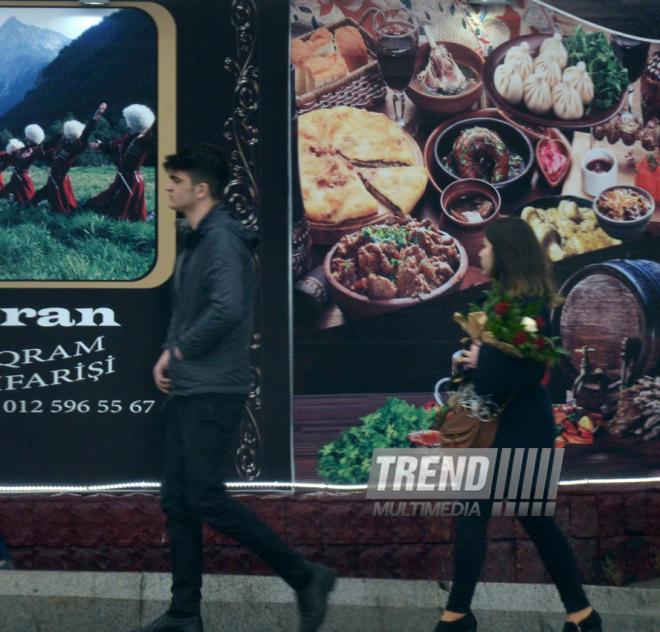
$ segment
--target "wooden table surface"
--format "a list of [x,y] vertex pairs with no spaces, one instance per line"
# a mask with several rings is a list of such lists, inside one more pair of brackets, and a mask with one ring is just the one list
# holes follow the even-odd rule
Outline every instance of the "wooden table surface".
[[[384,394],[329,395],[317,396],[294,396],[294,453],[296,480],[300,482],[317,482],[321,480],[317,473],[318,451],[325,445],[337,439],[342,431],[361,424],[360,418],[376,410],[385,403],[388,397],[396,397],[416,406],[420,406],[434,399],[432,393],[392,393]],[[594,443],[590,445],[567,445],[562,472],[562,480],[604,479],[646,477],[660,477],[660,440],[645,442],[639,437],[626,437],[620,438],[608,436],[601,432],[596,434]]]

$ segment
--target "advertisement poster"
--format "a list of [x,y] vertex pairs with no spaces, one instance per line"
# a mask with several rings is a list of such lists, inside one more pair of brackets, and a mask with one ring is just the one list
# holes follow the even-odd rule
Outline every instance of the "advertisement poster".
[[170,312],[170,281],[175,267],[177,234],[185,229],[167,204],[165,157],[188,143],[209,142],[224,148],[233,176],[223,195],[224,203],[244,224],[264,236],[258,255],[259,278],[251,353],[252,383],[243,418],[232,445],[234,455],[227,481],[291,481],[288,303],[280,299],[290,277],[286,187],[266,185],[287,181],[287,161],[281,159],[288,135],[288,101],[279,97],[287,82],[288,45],[277,38],[282,29],[260,29],[261,22],[288,24],[288,2],[167,1],[157,2],[115,2],[107,9],[67,2],[46,2],[42,6],[0,3],[0,26],[3,36],[0,109],[0,166],[3,171],[0,204],[0,489],[31,491],[158,490],[165,425],[165,395],[154,386],[152,369],[162,350]]
[[[173,81],[168,84],[159,73],[159,54],[174,63],[175,52],[166,35],[174,30],[167,13],[130,8],[102,9],[1,6],[0,25],[4,41],[0,111],[3,180],[0,195],[0,264],[2,348],[0,352],[1,476],[2,484],[96,484],[156,479],[158,455],[153,447],[160,396],[148,378],[166,323],[162,307],[168,293],[160,285],[168,278],[175,258],[173,218],[161,216],[158,197],[159,163],[172,150],[174,137]],[[136,292],[155,287],[138,302]]]
[[[478,260],[486,225],[501,216],[519,216],[529,223],[552,263],[553,276],[564,302],[551,313],[552,332],[571,353],[554,367],[548,381],[554,404],[558,446],[567,447],[562,476],[564,482],[657,476],[660,451],[659,369],[660,211],[654,207],[660,196],[660,76],[660,43],[622,37],[527,0],[504,6],[473,6],[461,1],[322,3],[312,0],[291,0],[291,54],[295,72],[299,177],[293,179],[294,247],[308,230],[306,265],[294,260],[294,423],[296,474],[299,480],[365,484],[367,451],[359,442],[375,428],[389,428],[390,444],[375,447],[410,447],[409,433],[429,426],[423,405],[434,401],[434,384],[450,374],[452,354],[462,348],[463,332],[453,320],[454,312],[466,312],[488,286]],[[459,185],[469,177],[498,186]]]

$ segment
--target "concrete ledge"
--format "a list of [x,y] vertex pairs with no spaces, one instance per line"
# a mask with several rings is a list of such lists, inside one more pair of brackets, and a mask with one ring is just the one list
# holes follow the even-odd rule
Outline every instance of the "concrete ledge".
[[[169,602],[170,575],[162,574],[19,571],[1,571],[0,576],[0,632],[126,632],[146,623],[162,613]],[[332,595],[329,614],[322,632],[431,632],[447,599],[446,584],[430,581],[406,580],[341,579]],[[204,578],[203,614],[206,632],[250,632],[255,631],[288,632],[298,627],[294,594],[281,579],[270,577],[209,575]],[[480,621],[480,629],[492,632],[510,632],[517,629],[527,632],[547,632],[561,629],[565,616],[554,585],[486,583],[478,586],[472,608]],[[660,628],[660,591],[640,588],[591,587],[587,588],[590,601],[604,615],[604,632],[658,632]]]

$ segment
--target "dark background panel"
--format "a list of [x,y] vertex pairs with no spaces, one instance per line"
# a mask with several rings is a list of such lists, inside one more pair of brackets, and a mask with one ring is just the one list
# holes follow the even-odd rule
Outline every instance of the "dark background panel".
[[[0,351],[12,350],[24,357],[23,349],[40,349],[42,358],[47,359],[56,352],[51,361],[20,364],[18,368],[0,367],[0,403],[26,401],[27,409],[34,410],[34,400],[43,402],[43,413],[23,413],[0,410],[0,482],[10,484],[38,483],[42,484],[103,483],[156,479],[160,471],[160,452],[163,423],[157,409],[164,397],[152,384],[151,369],[160,351],[161,337],[166,327],[167,287],[148,291],[60,290],[2,290],[0,307],[30,307],[36,310],[52,307],[67,308],[74,320],[80,320],[76,308],[108,307],[114,311],[116,322],[121,326],[103,327],[41,327],[33,319],[21,318],[27,325],[19,327],[0,327]],[[7,391],[7,375],[24,375],[23,381],[26,385],[33,373],[38,373],[47,386]],[[89,413],[67,413],[51,414],[53,400],[87,402],[91,409]],[[68,377],[75,380],[78,375],[75,366],[83,364],[83,381],[53,385],[52,371],[69,369]],[[129,413],[129,404],[138,400],[157,400],[149,415]],[[120,400],[123,408],[121,413],[98,413],[98,400]],[[88,365],[100,362],[105,370],[112,355],[113,371],[91,379]],[[11,354],[3,353],[0,358],[4,364],[11,360]],[[81,342],[93,351],[87,354],[75,342]],[[102,335],[102,351],[92,344]]]
[[[251,18],[245,30],[258,37],[254,61],[261,99],[254,125],[259,130],[254,171],[263,200],[261,232],[265,237],[260,253],[261,270],[258,323],[262,344],[261,379],[263,459],[262,479],[291,479],[288,299],[289,252],[287,218],[288,181],[287,162],[288,1],[284,0],[260,0],[235,4],[256,7],[256,18]],[[139,418],[125,411],[111,418],[96,414],[44,415],[7,414],[0,409],[0,484],[96,484],[159,479],[164,419],[158,410]],[[44,402],[54,399],[120,399],[125,403],[140,399],[155,399],[161,403],[165,397],[154,388],[151,370],[161,351],[169,316],[169,283],[151,290],[25,289],[1,291],[0,307],[66,307],[111,307],[122,326],[114,328],[40,328],[32,322],[26,327],[0,328],[0,349],[49,348],[106,334],[108,353],[114,354],[117,372],[96,382],[83,382],[41,389]],[[224,122],[235,112],[235,76],[225,69],[226,58],[237,58],[237,34],[232,22],[231,0],[163,0],[158,2],[173,15],[177,33],[177,65],[171,69],[177,80],[177,146],[193,142],[212,142],[231,152],[235,147],[223,137]],[[12,399],[37,399],[28,390]],[[0,392],[2,402],[9,394]],[[259,30],[260,23],[270,26]]]

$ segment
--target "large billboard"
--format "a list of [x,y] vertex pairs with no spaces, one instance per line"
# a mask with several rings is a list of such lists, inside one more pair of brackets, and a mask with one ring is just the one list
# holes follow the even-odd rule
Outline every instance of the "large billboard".
[[[208,142],[224,147],[233,175],[223,196],[226,206],[249,227],[268,235],[258,253],[260,279],[252,351],[252,384],[243,420],[232,447],[235,457],[227,480],[291,479],[288,373],[280,367],[289,360],[287,302],[265,309],[288,278],[287,187],[262,197],[263,182],[287,182],[287,163],[280,150],[287,142],[287,101],[272,98],[286,85],[288,46],[274,46],[278,33],[259,29],[262,20],[287,24],[288,4],[200,0],[184,3],[166,0],[162,2],[114,2],[104,9],[75,2],[0,3],[0,28],[4,34],[0,134],[4,187],[0,194],[0,488],[5,489],[159,488],[165,397],[153,384],[152,369],[161,352],[170,311],[170,285],[176,257],[176,215],[166,204],[164,158],[188,143]],[[261,100],[275,103],[265,115]]]
[[294,164],[294,225],[308,228],[307,271],[294,267],[294,411],[296,473],[301,479],[366,484],[365,461],[374,447],[405,447],[419,438],[408,433],[432,425],[422,406],[434,400],[434,384],[450,374],[452,355],[461,348],[464,333],[452,319],[489,289],[479,259],[486,227],[502,216],[519,216],[532,227],[549,260],[564,303],[553,310],[550,325],[570,354],[555,365],[547,380],[553,398],[558,446],[567,446],[563,480],[607,479],[658,476],[660,425],[656,400],[660,383],[657,309],[660,286],[660,166],[659,43],[610,32],[530,0],[501,5],[475,5],[451,0],[429,3],[375,1],[351,4],[291,1],[291,52],[295,73],[299,178]]

